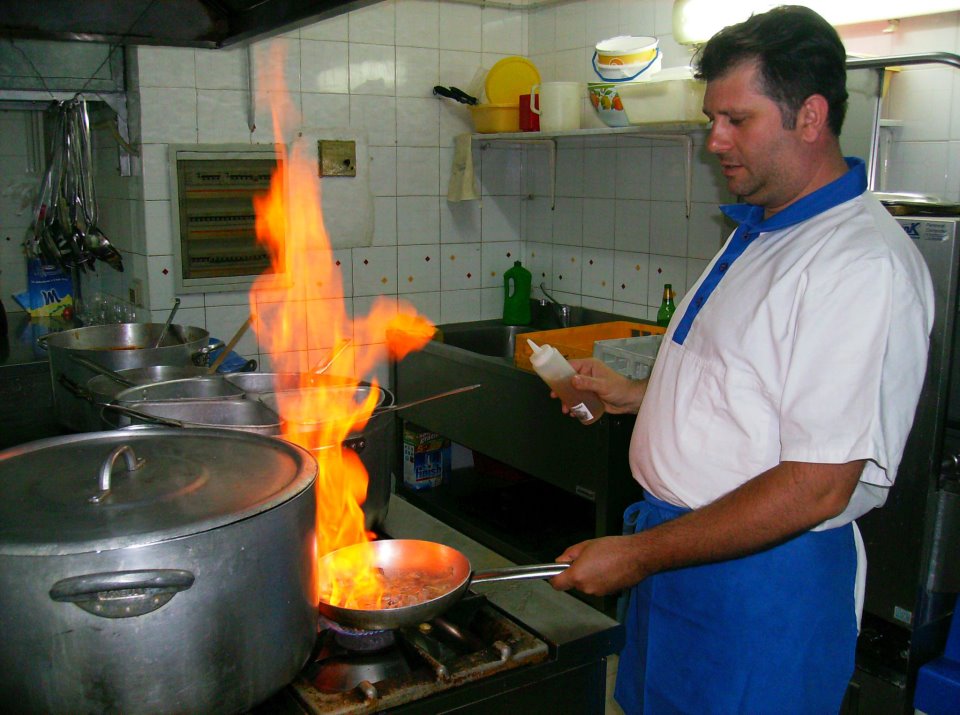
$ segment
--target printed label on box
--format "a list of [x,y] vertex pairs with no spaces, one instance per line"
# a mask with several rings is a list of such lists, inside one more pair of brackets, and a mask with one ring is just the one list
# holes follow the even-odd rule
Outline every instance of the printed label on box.
[[451,458],[451,450],[449,440],[436,433],[425,431],[405,424],[403,434],[403,478],[406,485],[414,489],[423,489],[437,486],[449,479]]

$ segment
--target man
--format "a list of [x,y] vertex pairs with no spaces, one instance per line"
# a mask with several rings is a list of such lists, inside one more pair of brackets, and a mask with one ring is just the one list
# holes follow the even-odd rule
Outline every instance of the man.
[[919,252],[867,188],[863,161],[843,158],[838,141],[846,104],[844,47],[834,29],[811,10],[788,5],[724,29],[703,47],[697,59],[698,76],[707,81],[703,110],[712,122],[706,148],[718,157],[728,188],[744,202],[722,210],[740,225],[675,311],[649,381],[630,381],[596,361],[576,361],[575,386],[595,391],[611,413],[639,412],[630,449],[631,469],[647,496],[624,515],[630,535],[597,539],[572,546],[557,559],[573,565],[550,582],[557,588],[604,595],[631,587],[626,624],[627,642],[619,663],[616,698],[628,713],[837,713],[853,669],[859,610],[854,585],[863,583],[862,545],[852,520],[884,502],[902,455],[923,380],[933,312],[932,286]]

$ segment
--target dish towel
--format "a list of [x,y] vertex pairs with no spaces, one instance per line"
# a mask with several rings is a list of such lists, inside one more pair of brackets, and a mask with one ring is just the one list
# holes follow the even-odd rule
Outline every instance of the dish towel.
[[474,171],[472,157],[472,139],[471,134],[465,133],[456,136],[454,142],[454,151],[447,197],[448,202],[455,202],[480,199],[479,190]]

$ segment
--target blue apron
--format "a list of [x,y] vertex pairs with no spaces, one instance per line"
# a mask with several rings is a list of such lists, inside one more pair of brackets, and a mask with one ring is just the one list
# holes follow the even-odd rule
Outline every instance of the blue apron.
[[[852,524],[837,528],[803,534],[783,544],[744,558],[659,573],[631,588],[625,619],[627,640],[619,660],[615,698],[628,715],[682,713],[698,714],[837,714],[853,669],[857,631],[854,601],[856,554]],[[625,512],[625,533],[638,533],[688,512],[646,494],[646,499],[631,506]]]

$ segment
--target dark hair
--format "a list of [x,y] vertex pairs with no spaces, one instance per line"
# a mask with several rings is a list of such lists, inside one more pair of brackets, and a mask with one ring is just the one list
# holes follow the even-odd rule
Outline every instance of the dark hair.
[[848,95],[846,88],[846,54],[842,41],[834,28],[815,12],[805,7],[788,5],[775,8],[765,13],[754,15],[744,22],[726,27],[711,38],[699,51],[695,60],[696,76],[709,82],[722,76],[733,67],[744,62],[757,61],[762,92],[780,107],[784,128],[791,129],[795,127],[798,112],[808,97],[815,94],[823,95],[829,104],[828,124],[834,135],[839,137],[845,115]]

